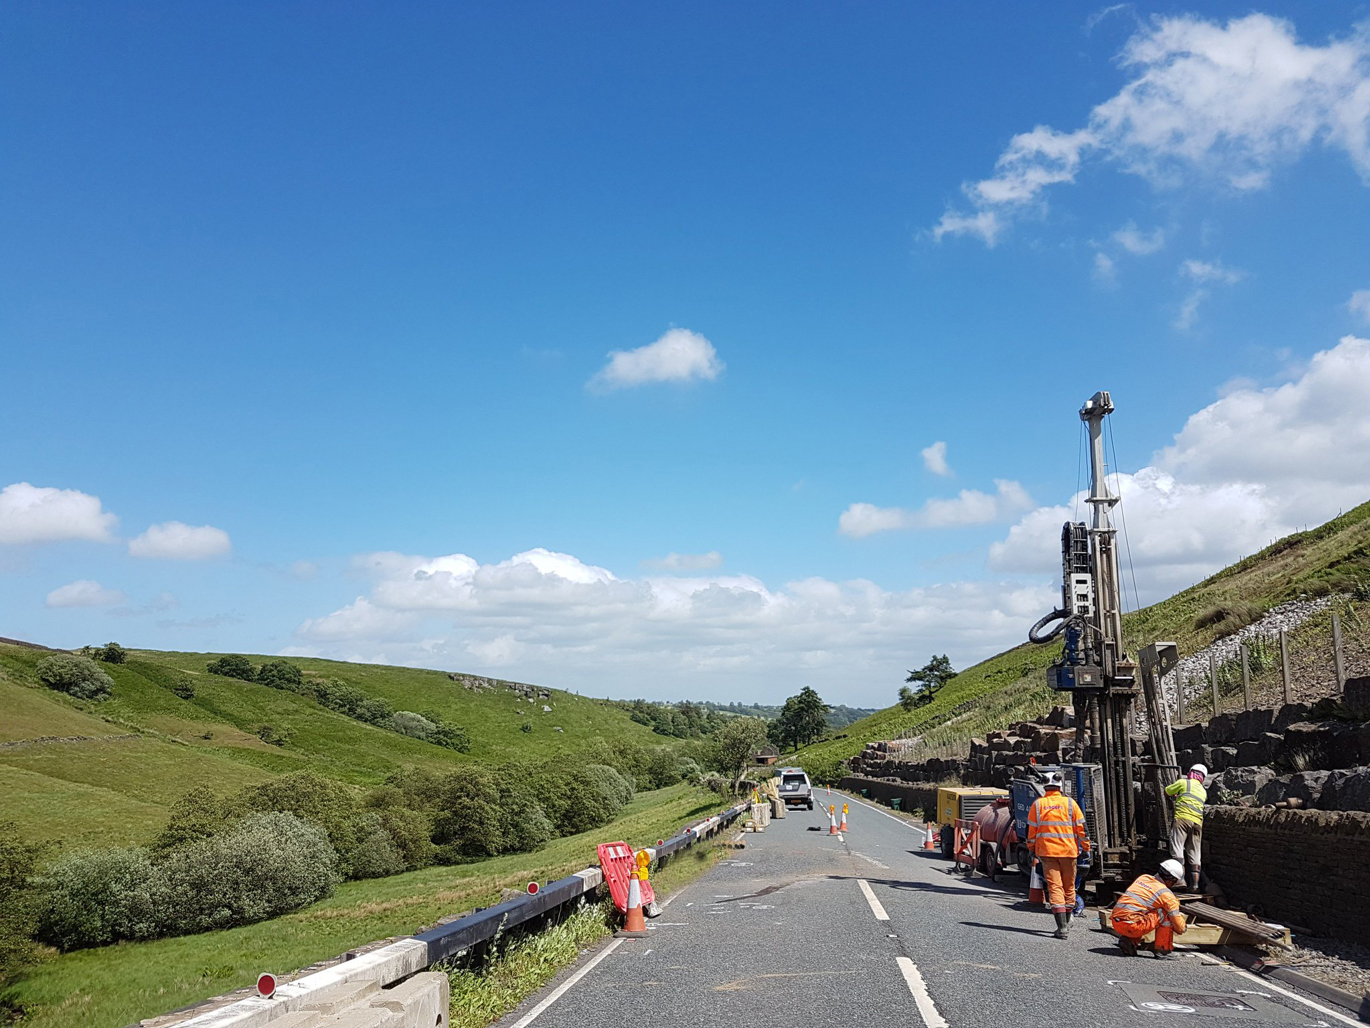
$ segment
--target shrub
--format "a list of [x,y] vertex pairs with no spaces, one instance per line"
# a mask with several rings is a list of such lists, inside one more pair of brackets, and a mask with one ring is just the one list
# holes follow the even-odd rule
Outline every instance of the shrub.
[[251,662],[247,657],[240,655],[225,655],[207,665],[208,673],[249,681],[254,680],[256,672]]
[[393,731],[403,735],[422,740],[429,740],[437,727],[432,721],[420,714],[409,711],[398,711],[390,718],[390,726]]
[[577,834],[603,825],[612,820],[632,796],[632,788],[616,770],[606,765],[589,764],[578,767],[551,767],[542,775],[545,780],[540,793],[547,814],[559,835]]
[[291,691],[300,691],[304,677],[298,667],[284,660],[274,660],[263,663],[256,673],[256,680],[260,683],[273,688]]
[[39,878],[38,887],[42,896],[37,937],[42,941],[64,950],[103,945],[122,939],[150,938],[157,933],[158,921],[154,913],[150,889],[152,866],[147,851],[140,848],[114,848],[104,850],[74,852],[58,859]]
[[322,828],[338,856],[338,869],[344,877],[353,877],[352,863],[354,852],[375,827],[366,813],[359,809],[356,792],[350,786],[306,772],[295,772],[276,777],[262,784],[248,788],[235,798],[235,804],[242,810],[271,811],[291,813]]
[[358,705],[353,716],[357,719],[370,724],[380,726],[389,722],[393,715],[393,709],[387,701],[376,698],[366,698]]
[[100,649],[98,659],[103,662],[122,665],[126,663],[127,657],[126,652],[122,646],[116,642],[110,642]]
[[252,923],[295,910],[330,894],[337,883],[337,856],[322,829],[288,813],[253,813],[224,833],[174,851],[156,865],[149,889],[158,918],[159,935],[179,935]]
[[434,721],[435,726],[427,741],[462,753],[469,753],[471,746],[470,739],[466,731],[461,727],[446,721],[429,716],[429,720]]
[[374,813],[366,815],[364,823],[370,825],[349,854],[349,877],[355,879],[379,878],[399,873],[406,869],[405,861],[378,816]]
[[184,700],[189,700],[194,698],[195,694],[195,688],[192,679],[187,675],[181,674],[171,688],[173,694]]
[[403,862],[403,869],[413,870],[431,865],[435,860],[436,848],[431,839],[432,826],[429,818],[423,812],[396,805],[379,807],[374,813]]
[[32,934],[36,926],[34,894],[30,886],[37,855],[36,848],[24,843],[19,836],[17,825],[13,821],[0,822],[0,1021],[4,1020],[5,1003],[3,994],[33,957]]
[[511,852],[525,852],[538,849],[554,835],[553,827],[538,800],[534,775],[530,768],[507,766],[498,769],[476,768],[442,777],[438,782],[438,809],[433,826],[433,841],[438,847],[438,858],[445,862],[459,862]]
[[289,728],[279,729],[269,724],[262,724],[257,729],[257,734],[262,741],[272,745],[283,747],[294,737],[294,731]]
[[85,657],[66,654],[55,654],[39,660],[35,669],[40,680],[49,687],[66,693],[78,699],[101,700],[108,698],[112,691],[113,681],[95,662]]
[[520,726],[520,731],[524,733],[532,733],[533,727],[530,721],[523,721]]
[[168,850],[208,838],[223,831],[237,815],[232,804],[219,798],[212,790],[205,786],[200,786],[185,794],[173,804],[170,817],[167,824],[151,845],[154,853]]

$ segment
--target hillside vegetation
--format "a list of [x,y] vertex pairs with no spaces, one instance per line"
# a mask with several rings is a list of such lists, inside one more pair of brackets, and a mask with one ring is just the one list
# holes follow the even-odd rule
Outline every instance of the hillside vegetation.
[[[148,842],[165,824],[172,804],[189,790],[203,784],[222,794],[255,785],[281,773],[303,771],[361,786],[377,785],[402,767],[446,771],[469,764],[579,756],[601,759],[606,746],[629,744],[650,748],[666,742],[613,704],[551,689],[529,697],[497,680],[471,689],[438,671],[289,658],[305,677],[342,682],[399,711],[429,711],[463,729],[470,742],[465,754],[343,715],[302,694],[208,672],[206,668],[220,655],[128,650],[126,664],[99,664],[113,680],[112,696],[104,701],[78,700],[43,685],[35,670],[48,651],[0,643],[0,821],[15,821],[29,841],[75,846]],[[175,690],[188,679],[194,695],[184,698]],[[250,657],[257,664],[274,658]]]
[[[1255,621],[1270,608],[1291,599],[1339,594],[1370,601],[1370,503],[1365,503],[1316,528],[1292,534],[1160,603],[1124,615],[1125,648],[1134,655],[1142,644],[1163,640],[1176,642],[1183,656]],[[1040,714],[1055,699],[1045,683],[1044,670],[1060,653],[1060,645],[1040,646],[1025,643],[966,669],[948,682],[928,704],[907,711],[896,704],[850,725],[840,738],[812,744],[791,758],[817,780],[832,781],[840,776],[841,763],[859,753],[869,741],[919,737],[921,756],[962,754],[967,740],[990,729]]]

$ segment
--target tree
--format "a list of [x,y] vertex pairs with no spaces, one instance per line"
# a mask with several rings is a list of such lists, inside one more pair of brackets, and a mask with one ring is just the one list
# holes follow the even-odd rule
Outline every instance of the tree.
[[108,698],[112,691],[113,681],[95,662],[85,657],[68,654],[54,654],[39,661],[35,668],[38,678],[50,688],[64,692],[78,699],[101,700]]
[[747,767],[752,763],[754,753],[767,742],[767,724],[763,719],[752,717],[737,717],[729,720],[713,735],[713,764],[731,779],[735,793]]
[[917,693],[906,684],[900,687],[898,695],[898,704],[904,712],[911,711],[918,705]]
[[122,646],[116,642],[109,642],[104,647],[99,650],[99,660],[108,663],[121,665],[125,663],[127,659],[126,652]]
[[284,660],[265,661],[256,672],[256,680],[260,683],[273,688],[291,691],[300,691],[303,680],[302,674],[298,667]]
[[256,670],[248,658],[242,655],[230,654],[219,658],[207,665],[207,671],[212,674],[235,678],[246,681],[253,681],[256,675]]
[[[915,683],[921,686],[912,700],[912,706],[921,706],[931,702],[937,692],[952,678],[957,674],[947,656],[933,656],[928,663],[918,670],[908,672],[907,683]],[[904,706],[904,695],[901,689],[900,700]]]
[[195,690],[193,680],[187,675],[182,673],[172,687],[171,691],[180,698],[187,700],[193,699],[195,695]]

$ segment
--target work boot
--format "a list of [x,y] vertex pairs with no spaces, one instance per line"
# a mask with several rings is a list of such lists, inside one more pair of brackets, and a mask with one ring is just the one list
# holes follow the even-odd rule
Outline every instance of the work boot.
[[1124,936],[1118,937],[1118,946],[1124,956],[1133,957],[1138,956],[1138,948],[1137,943],[1133,940]]
[[1054,916],[1057,925],[1054,937],[1060,939],[1067,939],[1070,925],[1070,912],[1055,912]]

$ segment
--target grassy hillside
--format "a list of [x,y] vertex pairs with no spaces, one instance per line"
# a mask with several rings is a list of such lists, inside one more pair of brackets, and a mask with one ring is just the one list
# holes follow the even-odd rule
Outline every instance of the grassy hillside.
[[[42,842],[112,845],[147,841],[165,822],[169,804],[195,786],[208,785],[223,794],[287,771],[307,770],[355,784],[376,784],[399,766],[447,768],[465,761],[497,761],[527,755],[546,757],[583,751],[605,740],[626,740],[650,747],[665,742],[611,704],[556,690],[532,703],[497,682],[495,688],[474,691],[436,671],[290,658],[305,674],[340,680],[401,710],[434,711],[465,729],[472,743],[465,755],[364,723],[329,710],[305,696],[206,672],[215,654],[130,651],[126,665],[100,665],[115,681],[112,698],[102,702],[79,701],[45,687],[33,672],[44,651],[0,643],[0,820],[16,820],[26,838]],[[268,745],[256,734],[263,724],[293,733],[285,746]],[[184,675],[194,682],[194,698],[181,700],[170,688]]]
[[[1124,616],[1125,645],[1130,654],[1149,642],[1164,640],[1176,642],[1182,654],[1192,652],[1252,622],[1278,603],[1306,596],[1343,594],[1370,601],[1370,503],[1363,504],[1315,529],[1291,535],[1162,602]],[[868,741],[921,736],[923,755],[963,753],[966,740],[989,729],[1039,714],[1054,700],[1042,673],[1060,651],[1060,645],[1036,646],[1026,643],[966,669],[949,682],[928,705],[907,713],[894,705],[848,726],[844,738],[814,744],[790,758],[820,781],[837,778],[840,763],[858,753]]]

